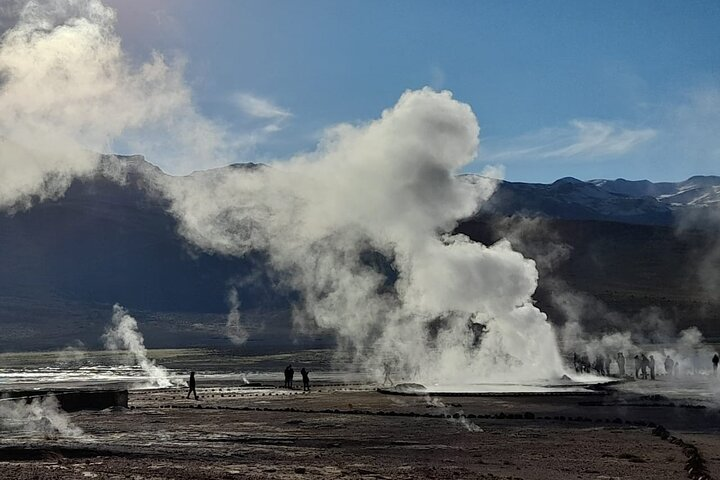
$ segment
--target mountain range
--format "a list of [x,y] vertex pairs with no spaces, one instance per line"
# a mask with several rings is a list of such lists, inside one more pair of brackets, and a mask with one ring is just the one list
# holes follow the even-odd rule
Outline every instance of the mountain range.
[[[110,319],[113,304],[119,302],[137,317],[149,347],[230,346],[224,332],[228,290],[237,287],[243,319],[251,335],[245,351],[323,346],[333,341],[325,335],[298,337],[290,331],[292,298],[275,288],[261,254],[240,259],[204,253],[185,243],[177,233],[177,222],[167,211],[165,200],[152,193],[143,182],[151,176],[165,174],[139,156],[125,157],[107,156],[101,161],[105,172],[121,166],[129,172],[128,181],[120,184],[103,175],[74,180],[65,196],[13,214],[0,213],[0,323],[4,332],[0,339],[0,350],[47,349],[82,343],[89,347],[100,347],[100,338]],[[708,337],[720,336],[718,300],[704,271],[718,270],[715,252],[717,231],[710,221],[685,225],[685,218],[712,218],[720,205],[720,177],[697,177],[676,183],[654,183],[646,181],[560,179],[548,185],[501,181],[490,200],[479,206],[476,214],[459,222],[456,231],[488,244],[507,237],[520,252],[537,261],[540,278],[535,300],[554,323],[563,324],[570,315],[559,300],[558,292],[603,306],[589,313],[587,329],[604,331],[621,319],[639,319],[649,311],[657,312],[675,328],[699,325]],[[262,168],[254,164],[240,164],[224,168]],[[251,277],[256,280],[250,285],[242,279]]]
[[579,220],[599,220],[635,224],[671,226],[679,223],[691,211],[698,213],[711,212],[720,207],[720,176],[695,176],[683,181],[674,183],[668,182],[654,183],[646,180],[632,181],[623,179],[582,181],[571,177],[562,178],[550,184],[525,183],[502,181],[491,199],[481,207],[481,211],[493,214],[508,215],[520,214],[525,216]]

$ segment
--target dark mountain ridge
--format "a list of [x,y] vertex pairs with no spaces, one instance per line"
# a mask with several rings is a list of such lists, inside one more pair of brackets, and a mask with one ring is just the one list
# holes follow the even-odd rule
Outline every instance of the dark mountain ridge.
[[[189,246],[177,233],[177,222],[167,211],[165,200],[152,191],[152,177],[165,174],[140,156],[105,157],[101,160],[102,175],[75,180],[62,198],[38,204],[26,211],[0,215],[0,324],[4,328],[0,349],[60,348],[78,339],[90,346],[99,346],[99,339],[110,318],[112,304],[117,302],[128,308],[141,322],[149,347],[229,345],[223,330],[228,307],[226,299],[230,287],[237,286],[243,321],[251,331],[249,349],[290,348],[296,345],[290,333],[290,294],[278,290],[262,254],[240,259],[208,254]],[[589,294],[622,314],[631,315],[652,305],[665,309],[679,327],[698,324],[708,336],[720,335],[715,319],[720,312],[694,268],[714,246],[716,234],[695,228],[679,235],[674,227],[679,209],[709,209],[715,205],[708,196],[720,183],[719,177],[694,177],[676,184],[642,182],[561,179],[549,185],[501,182],[492,198],[480,208],[477,215],[460,223],[456,230],[487,244],[507,236],[524,255],[538,259],[540,283],[536,298],[539,306],[558,324],[565,320],[550,297],[557,286]],[[547,266],[540,258],[548,244],[564,246],[569,253],[559,265]],[[526,219],[533,219],[531,239],[521,237]],[[266,168],[255,164],[239,164],[223,168]],[[606,328],[602,318],[595,318],[593,328]],[[690,203],[663,201],[668,195]],[[256,279],[252,284],[243,280],[251,276]]]

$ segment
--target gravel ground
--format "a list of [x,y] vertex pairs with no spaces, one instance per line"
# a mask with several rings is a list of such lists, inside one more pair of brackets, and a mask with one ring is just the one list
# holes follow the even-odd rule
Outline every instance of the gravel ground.
[[446,479],[450,478],[521,479],[687,479],[686,456],[682,447],[651,433],[656,424],[663,423],[671,433],[697,446],[710,474],[717,478],[720,461],[720,423],[717,409],[666,405],[661,399],[645,400],[618,393],[597,397],[399,397],[379,394],[369,386],[319,385],[310,395],[273,388],[253,390],[217,385],[200,390],[201,401],[186,400],[180,391],[169,390],[131,393],[130,408],[71,414],[72,423],[86,432],[81,438],[46,438],[30,433],[7,433],[0,442],[0,468],[4,478],[33,479],[175,479],[276,478],[280,479],[335,478]]

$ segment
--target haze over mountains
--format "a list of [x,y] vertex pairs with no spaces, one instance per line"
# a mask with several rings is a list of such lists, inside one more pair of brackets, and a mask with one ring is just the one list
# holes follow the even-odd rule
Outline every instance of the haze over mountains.
[[[208,254],[191,247],[176,233],[177,222],[166,210],[166,201],[152,190],[153,176],[165,174],[139,156],[125,157],[106,156],[102,163],[103,176],[75,180],[63,197],[14,214],[0,214],[0,319],[5,333],[0,340],[0,349],[57,348],[79,341],[95,347],[111,315],[112,304],[119,302],[136,314],[150,347],[191,346],[230,346],[224,332],[228,290],[237,288],[243,323],[251,333],[246,349],[288,348],[326,344],[332,340],[322,335],[298,336],[290,333],[290,310],[296,295],[279,287],[260,252],[243,259]],[[713,258],[717,231],[711,222],[678,229],[689,218],[710,218],[720,202],[720,177],[697,177],[676,183],[653,183],[646,181],[561,179],[549,185],[501,182],[492,198],[471,218],[461,221],[456,230],[487,244],[506,236],[521,253],[537,261],[541,281],[535,299],[555,324],[563,324],[572,314],[564,303],[570,297],[591,329],[605,330],[628,319],[644,325],[649,315],[669,329],[697,325],[710,337],[720,335],[716,318],[720,311],[707,277],[698,274]],[[107,178],[108,172],[127,170],[127,181],[122,184]],[[252,163],[224,168],[264,168]]]

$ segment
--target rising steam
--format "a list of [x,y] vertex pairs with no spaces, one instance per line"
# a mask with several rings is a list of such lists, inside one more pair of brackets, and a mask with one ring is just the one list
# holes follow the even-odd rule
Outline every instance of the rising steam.
[[[300,328],[321,327],[335,332],[342,346],[373,368],[379,369],[382,358],[392,357],[401,370],[425,381],[469,382],[493,379],[561,377],[563,369],[552,328],[531,300],[538,280],[534,262],[513,251],[505,240],[489,247],[451,233],[458,220],[472,214],[494,189],[493,180],[460,181],[455,173],[476,156],[479,127],[470,107],[453,99],[450,93],[425,89],[405,92],[395,106],[383,112],[381,118],[362,126],[341,125],[327,132],[317,151],[259,169],[227,169],[166,180],[165,192],[180,223],[180,232],[197,246],[212,252],[240,256],[257,249],[268,253],[271,264],[287,287],[301,294],[302,302],[296,305],[294,320]],[[390,276],[366,258],[377,253],[392,267]],[[481,342],[477,337],[477,323],[487,327]]]
[[227,317],[226,328],[226,334],[233,344],[237,345],[241,345],[245,343],[249,336],[248,332],[242,325],[240,321],[240,304],[236,288],[232,288],[228,295],[228,302],[230,306],[230,310]]
[[108,151],[118,140],[126,149],[142,145],[144,153],[156,155],[155,161],[176,171],[190,171],[191,167],[215,166],[227,160],[227,151],[232,148],[224,130],[199,115],[192,104],[190,91],[182,78],[182,62],[169,63],[157,53],[147,62],[136,67],[125,53],[115,29],[115,12],[98,0],[31,0],[20,8],[16,24],[0,37],[0,210],[28,208],[33,202],[57,197],[63,194],[74,177],[90,175],[99,167],[97,152]]
[[[170,177],[153,182],[169,200],[183,236],[202,249],[241,257],[254,250],[265,251],[280,283],[297,294],[293,320],[299,328],[335,331],[340,346],[377,372],[388,358],[408,376],[426,381],[463,382],[555,378],[564,373],[554,331],[531,299],[537,284],[536,264],[514,251],[506,240],[489,247],[452,233],[457,221],[472,214],[493,191],[494,181],[480,178],[472,182],[457,180],[456,173],[476,157],[479,126],[470,107],[453,99],[451,93],[425,89],[406,93],[378,119],[361,126],[341,125],[327,131],[316,152],[258,169],[221,169],[181,178]],[[227,153],[237,147],[224,130],[197,114],[182,75],[181,62],[168,63],[158,54],[137,68],[126,56],[115,30],[115,13],[97,0],[62,0],[55,2],[30,1],[21,11],[18,23],[0,39],[0,208],[23,208],[38,200],[60,196],[73,178],[98,171],[97,152],[119,144],[139,147],[155,162],[176,172],[198,168],[227,163]],[[116,305],[112,328],[106,336],[110,345],[129,349],[150,376],[166,383],[168,373],[148,360],[135,320]],[[228,322],[239,326],[239,311],[233,309]]]
[[148,358],[143,336],[138,329],[137,321],[131,316],[127,312],[124,308],[116,303],[113,307],[112,325],[108,328],[103,336],[106,348],[112,350],[127,351],[132,358],[135,364],[137,364],[149,378],[149,382],[150,386],[161,387],[168,387],[173,385],[168,371],[163,367],[158,365],[152,360]]
[[30,435],[40,435],[44,437],[53,437],[57,436],[75,438],[83,437],[83,431],[74,425],[68,415],[60,409],[57,399],[52,396],[35,398],[28,402],[24,399],[0,399],[0,431],[13,432],[20,432]]

